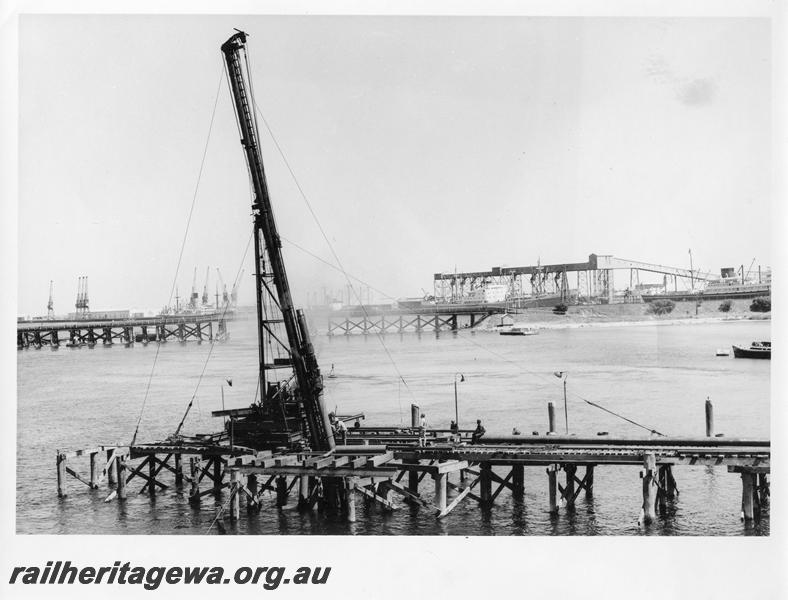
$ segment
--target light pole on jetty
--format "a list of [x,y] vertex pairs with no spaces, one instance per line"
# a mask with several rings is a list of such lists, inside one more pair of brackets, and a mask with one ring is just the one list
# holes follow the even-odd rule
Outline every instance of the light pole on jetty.
[[568,417],[567,398],[566,385],[567,381],[568,373],[563,371],[557,371],[559,372],[554,372],[554,376],[563,380],[563,390],[565,413],[565,431],[568,436],[568,432],[569,434],[568,425]]
[[465,381],[464,375],[459,373],[455,373],[454,378],[454,390],[455,412],[455,423],[457,428],[459,429],[458,408],[458,390],[457,386],[458,382],[457,377],[459,374],[460,378],[460,383]]

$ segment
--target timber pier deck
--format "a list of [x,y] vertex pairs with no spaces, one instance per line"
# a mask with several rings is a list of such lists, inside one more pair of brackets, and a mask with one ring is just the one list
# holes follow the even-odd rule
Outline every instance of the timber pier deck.
[[128,346],[138,343],[177,341],[184,343],[191,340],[199,342],[224,339],[227,335],[226,321],[231,318],[230,314],[216,312],[203,314],[183,315],[169,315],[153,317],[112,320],[87,319],[83,320],[33,321],[23,321],[17,323],[17,346],[20,350],[32,347],[38,349],[48,345],[55,350],[62,344],[72,348],[86,346],[93,349],[97,344],[108,346],[118,343]]
[[[144,482],[140,492],[154,494],[173,485],[182,489],[187,483],[190,502],[198,503],[203,496],[229,490],[221,515],[238,520],[242,497],[249,511],[261,509],[261,495],[268,490],[276,494],[276,506],[288,506],[292,489],[299,510],[312,510],[319,500],[342,510],[349,522],[356,521],[356,497],[363,496],[392,511],[398,507],[394,498],[433,512],[437,518],[444,518],[466,498],[489,507],[505,489],[516,498],[524,497],[525,467],[545,467],[549,502],[545,509],[554,514],[561,508],[572,510],[580,493],[593,494],[595,469],[615,465],[639,465],[642,494],[639,522],[647,524],[655,520],[678,493],[673,467],[700,465],[723,468],[740,475],[742,483],[742,517],[747,523],[758,519],[769,498],[770,441],[717,438],[628,438],[557,436],[517,436],[487,439],[473,445],[468,430],[453,434],[445,430],[428,430],[425,445],[421,445],[417,428],[358,428],[350,428],[346,442],[329,453],[260,451],[218,444],[219,438],[205,438],[204,442],[146,444],[131,446],[99,446],[85,450],[57,453],[58,495],[66,496],[67,474],[95,490],[106,480],[111,489],[107,500],[126,498],[131,480]],[[69,466],[82,457],[90,459],[86,476]],[[333,499],[327,497],[327,481],[339,482]],[[210,487],[201,490],[201,485],[206,478]],[[428,476],[432,489],[422,483]],[[457,492],[450,500],[449,489]],[[563,485],[558,479],[563,470]]]
[[366,310],[338,311],[327,316],[327,335],[349,335],[353,334],[421,332],[428,331],[455,331],[461,328],[471,328],[479,324],[494,314],[505,314],[507,310],[505,303],[488,304],[447,304],[428,307],[399,309],[393,308],[384,311],[378,310]]

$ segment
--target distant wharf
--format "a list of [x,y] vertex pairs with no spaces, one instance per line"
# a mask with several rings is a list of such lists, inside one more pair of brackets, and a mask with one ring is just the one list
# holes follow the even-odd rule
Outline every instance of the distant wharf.
[[86,346],[92,348],[99,344],[103,346],[111,346],[115,344],[132,345],[136,342],[140,343],[176,341],[184,343],[190,341],[200,342],[225,339],[227,335],[226,321],[231,318],[230,313],[220,312],[180,314],[122,319],[96,319],[42,320],[22,321],[17,323],[17,346],[20,350],[32,347],[38,349],[48,346],[55,350],[61,345],[74,348]]

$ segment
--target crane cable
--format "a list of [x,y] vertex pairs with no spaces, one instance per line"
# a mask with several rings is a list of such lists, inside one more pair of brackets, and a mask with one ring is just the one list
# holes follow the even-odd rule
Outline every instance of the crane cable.
[[[193,214],[207,154],[210,139],[218,104],[222,82],[222,74],[220,71],[220,75],[207,134],[190,208],[186,224],[179,254],[169,297],[166,306],[170,306],[174,293],[186,243]],[[155,369],[161,346],[160,340],[157,344],[156,352],[146,386],[142,405],[130,446],[135,443],[148,397]]]
[[[216,338],[210,340],[209,350],[205,360],[193,393],[182,418],[172,437],[178,436],[195,400],[202,381],[215,346]],[[246,258],[253,235],[250,236],[245,249],[237,273],[239,273]],[[225,304],[220,318],[220,322],[224,320],[230,304]]]
[[[516,369],[525,374],[530,375],[552,384],[552,380],[540,373],[523,368],[519,364],[503,355],[479,343],[458,331],[456,331],[458,336],[476,346],[507,363],[513,365]],[[654,434],[664,437],[666,435],[653,428],[648,427],[637,422],[611,410],[572,391],[568,391],[566,396],[573,396],[594,407],[604,411]]]
[[[262,120],[273,142],[292,178],[315,223],[327,245],[335,261],[338,268],[343,275],[349,287],[358,301],[364,315],[368,320],[369,314],[358,293],[350,282],[351,278],[344,267],[320,222],[309,201],[268,122],[254,99],[253,100],[254,108]],[[416,397],[399,369],[383,339],[379,333],[375,331],[375,336],[381,345],[397,375],[397,379],[402,382],[410,396],[415,401]]]

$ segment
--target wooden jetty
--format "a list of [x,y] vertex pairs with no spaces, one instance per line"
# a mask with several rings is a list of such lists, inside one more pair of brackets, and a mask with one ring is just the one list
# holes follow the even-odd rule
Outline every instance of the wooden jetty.
[[[716,437],[682,438],[669,437],[615,438],[605,435],[590,437],[543,435],[491,437],[473,444],[470,430],[430,429],[422,446],[418,426],[405,428],[383,427],[351,427],[343,444],[328,452],[255,450],[228,445],[225,433],[182,441],[128,446],[101,446],[75,451],[57,451],[58,496],[66,497],[68,475],[95,490],[105,481],[111,490],[107,500],[127,498],[129,483],[136,479],[143,484],[140,492],[155,494],[158,490],[189,485],[189,502],[199,502],[202,497],[228,490],[225,515],[238,520],[242,498],[249,510],[262,508],[261,495],[268,490],[276,495],[276,506],[282,508],[294,502],[300,509],[311,510],[318,504],[342,510],[349,522],[356,521],[356,500],[362,496],[391,511],[398,508],[398,500],[428,510],[442,519],[467,498],[489,508],[504,491],[521,500],[525,490],[525,467],[544,467],[549,498],[545,511],[573,510],[579,494],[593,497],[595,469],[621,465],[638,466],[642,500],[639,522],[646,525],[658,518],[679,493],[673,469],[688,466],[719,467],[740,475],[742,483],[742,519],[749,523],[760,518],[761,510],[769,501],[770,441]],[[327,481],[340,482],[338,498],[329,498]],[[82,474],[70,466],[84,456]]]
[[83,347],[93,348],[98,344],[105,346],[120,344],[128,346],[138,343],[177,341],[184,343],[190,341],[200,342],[226,338],[227,334],[226,322],[230,316],[220,312],[199,314],[164,315],[155,317],[114,320],[93,319],[62,321],[26,321],[17,323],[17,346],[20,350],[32,347],[38,349],[47,346],[57,349],[61,344],[71,347]]
[[473,327],[495,314],[501,314],[507,312],[504,304],[448,304],[444,306],[438,305],[432,307],[367,311],[338,312],[327,316],[327,332],[328,336],[379,333],[394,333],[434,331],[455,331],[459,329]]

